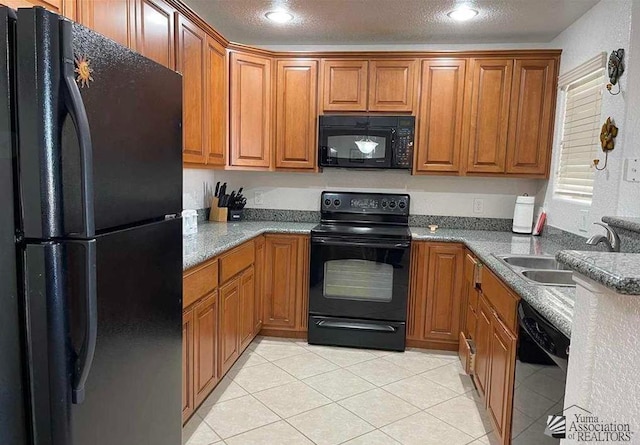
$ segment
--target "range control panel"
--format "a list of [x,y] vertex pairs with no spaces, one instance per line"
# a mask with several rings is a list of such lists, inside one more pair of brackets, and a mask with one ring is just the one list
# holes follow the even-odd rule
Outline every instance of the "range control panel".
[[409,212],[410,198],[408,194],[392,194],[370,193],[346,192],[323,192],[321,196],[321,212],[328,212],[362,214],[397,215],[409,216]]

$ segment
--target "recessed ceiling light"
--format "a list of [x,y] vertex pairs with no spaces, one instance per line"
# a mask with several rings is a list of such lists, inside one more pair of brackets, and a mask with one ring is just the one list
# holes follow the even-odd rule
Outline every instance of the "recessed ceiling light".
[[447,14],[449,17],[457,21],[466,21],[471,19],[478,15],[478,11],[467,7],[460,7],[452,11]]
[[273,11],[265,14],[265,17],[271,21],[272,21],[276,23],[285,23],[290,21],[293,19],[293,15],[287,12],[283,11]]

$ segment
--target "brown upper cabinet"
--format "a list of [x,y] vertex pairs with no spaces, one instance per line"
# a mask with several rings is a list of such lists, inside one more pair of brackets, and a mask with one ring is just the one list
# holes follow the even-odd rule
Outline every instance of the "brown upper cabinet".
[[511,93],[510,119],[506,160],[506,173],[543,175],[548,171],[551,152],[549,148],[552,142],[553,134],[553,123],[555,107],[555,97],[556,61],[552,59],[520,59],[515,61],[515,65]]
[[272,118],[271,101],[271,58],[237,52],[232,52],[230,62],[230,85],[231,93],[230,107],[231,121],[230,134],[231,154],[230,165],[236,167],[254,167],[266,169],[271,167],[271,122]]
[[326,59],[322,59],[322,65],[323,87],[323,101],[322,106],[324,111],[367,111],[367,88],[368,60],[350,60],[340,59],[336,60]]
[[467,149],[467,163],[466,170],[470,173],[504,173],[506,155],[510,100],[513,66],[513,59],[496,58],[498,59],[471,59],[471,107],[465,142]]
[[417,142],[418,146],[414,163],[416,172],[437,172],[456,173],[460,171],[460,159],[462,143],[462,132],[465,92],[466,59],[428,59],[422,61],[421,86],[421,97],[418,115]]
[[21,8],[26,8],[36,6],[40,6],[50,11],[63,15],[71,20],[75,20],[77,15],[76,6],[76,2],[82,3],[84,0],[3,0],[2,4],[14,9]]
[[135,49],[135,0],[78,0],[78,16],[80,23],[113,40],[122,45]]
[[171,69],[175,69],[175,26],[174,19],[176,10],[163,0],[136,0],[135,23],[135,48],[138,52],[160,64]]
[[369,98],[368,111],[396,112],[411,112],[414,108],[417,73],[417,60],[371,60],[369,63]]
[[323,111],[372,111],[395,112],[413,112],[416,95],[417,65],[416,59],[387,59],[381,60],[343,59],[322,59],[322,92],[323,100],[322,105]]
[[205,129],[205,86],[206,76],[205,69],[206,65],[205,58],[207,37],[204,31],[183,15],[178,15],[177,24],[177,71],[183,74],[183,161],[186,163],[205,164],[207,155],[205,142],[206,138]]
[[275,150],[275,165],[277,169],[291,169],[316,170],[317,136],[317,94],[318,60],[278,59],[276,63],[276,100],[275,135],[276,139]]
[[205,72],[206,86],[205,119],[206,141],[206,164],[210,166],[223,167],[227,165],[228,155],[228,91],[229,87],[228,76],[228,68],[226,50],[221,44],[211,37],[207,35]]

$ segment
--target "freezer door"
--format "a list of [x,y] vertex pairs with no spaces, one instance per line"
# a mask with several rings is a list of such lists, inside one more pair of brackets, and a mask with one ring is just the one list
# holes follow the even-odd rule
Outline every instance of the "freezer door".
[[[181,220],[170,220],[98,236],[95,241],[97,322],[95,348],[87,374],[82,397],[71,403],[70,424],[71,444],[111,445],[133,444],[148,445],[175,445],[181,443],[182,253]],[[69,318],[71,344],[76,362],[73,371],[75,385],[81,380],[83,360],[81,351],[90,339],[91,330],[87,325],[92,317],[87,317],[86,278],[80,271],[86,270],[84,248],[67,242]]]
[[19,10],[18,19],[19,127],[22,193],[25,237],[33,238],[72,237],[90,238],[91,227],[98,233],[160,219],[165,215],[179,213],[182,208],[182,171],[181,148],[182,92],[180,75],[92,31],[39,8]]
[[0,276],[0,444],[26,443],[27,437],[24,397],[26,388],[23,376],[21,349],[22,344],[17,277],[14,217],[14,198],[13,169],[15,117],[13,113],[14,105],[14,92],[13,88],[14,76],[12,65],[15,25],[15,17],[12,11],[5,7],[0,7],[0,37],[2,41],[0,48],[0,208]]

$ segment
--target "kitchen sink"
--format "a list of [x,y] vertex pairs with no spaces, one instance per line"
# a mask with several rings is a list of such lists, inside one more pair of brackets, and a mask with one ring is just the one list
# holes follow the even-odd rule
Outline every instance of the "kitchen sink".
[[543,285],[558,286],[566,286],[575,287],[575,283],[573,280],[573,272],[566,270],[541,270],[527,269],[520,272],[522,276],[523,276],[530,281]]
[[529,255],[525,256],[503,255],[504,256],[499,256],[503,261],[512,266],[530,269],[559,270],[565,269],[563,265],[557,262],[556,258],[551,256],[539,256]]
[[508,254],[504,255],[494,255],[500,260],[530,283],[548,286],[554,286],[575,287],[575,283],[572,279],[573,272],[557,261],[554,256],[542,255],[519,255]]

